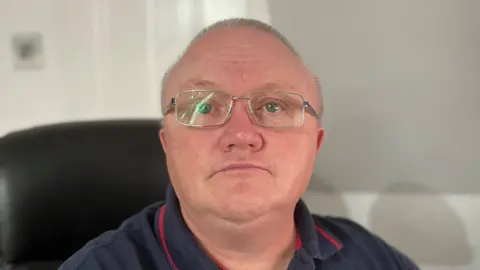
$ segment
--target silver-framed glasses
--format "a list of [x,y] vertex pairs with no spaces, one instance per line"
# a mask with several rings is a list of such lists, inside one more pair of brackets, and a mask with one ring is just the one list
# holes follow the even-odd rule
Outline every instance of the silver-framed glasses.
[[175,113],[176,121],[180,124],[193,127],[209,127],[220,126],[227,122],[230,117],[235,101],[245,100],[248,104],[247,109],[249,115],[253,122],[259,126],[273,128],[297,127],[302,125],[304,121],[306,111],[318,119],[319,117],[316,111],[302,95],[292,92],[270,91],[257,92],[246,96],[234,96],[222,91],[204,90],[187,90],[178,93],[175,97],[173,97],[163,111],[164,116],[174,109]]

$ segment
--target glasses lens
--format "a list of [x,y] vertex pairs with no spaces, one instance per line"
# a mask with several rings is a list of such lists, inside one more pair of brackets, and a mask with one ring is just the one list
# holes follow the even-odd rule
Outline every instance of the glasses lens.
[[228,112],[230,108],[231,98],[228,94],[214,91],[195,90],[193,91],[187,91],[179,93],[176,98],[176,113],[177,121],[183,124],[194,126],[213,126],[222,124],[228,115]]
[[251,96],[250,109],[255,122],[259,125],[267,127],[291,127],[300,125],[302,123],[304,114],[303,99],[301,95],[290,93],[273,92],[271,93],[258,93]]

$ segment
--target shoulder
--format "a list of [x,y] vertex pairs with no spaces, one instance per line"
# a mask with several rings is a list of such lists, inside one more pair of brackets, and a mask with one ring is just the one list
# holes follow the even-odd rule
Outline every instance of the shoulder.
[[419,269],[410,258],[389,244],[377,235],[368,230],[359,224],[349,219],[337,217],[313,215],[315,222],[333,234],[343,244],[340,253],[343,258],[352,258],[352,261],[360,261],[371,266],[371,269],[396,269],[405,269],[414,270]]
[[[158,255],[163,253],[158,244],[157,236],[154,230],[155,226],[155,221],[158,210],[163,203],[156,203],[124,221],[119,228],[105,232],[93,239],[89,241],[79,250],[64,262],[59,270],[110,269],[126,269],[130,270],[137,269],[157,269],[169,265],[163,257]],[[130,256],[133,254],[138,254],[138,256]]]

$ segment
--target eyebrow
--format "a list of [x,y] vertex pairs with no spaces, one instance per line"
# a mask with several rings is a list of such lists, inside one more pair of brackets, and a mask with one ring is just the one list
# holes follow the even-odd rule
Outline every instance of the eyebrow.
[[[188,79],[183,85],[182,83],[182,88],[186,87],[190,87],[203,89],[208,90],[208,89],[217,90],[221,90],[218,84],[212,81],[204,79]],[[268,82],[263,84],[259,87],[255,87],[254,91],[271,90],[282,90],[286,89],[291,90],[295,88],[293,85],[285,81],[281,80],[274,82]]]
[[183,88],[188,87],[199,88],[207,90],[208,89],[212,88],[217,89],[218,87],[219,86],[215,83],[209,80],[203,79],[199,79],[191,78],[193,79],[189,79],[184,83],[183,83],[181,87]]
[[284,90],[286,89],[291,90],[295,88],[293,85],[285,81],[281,80],[280,81],[274,82],[269,82],[262,85],[256,90]]

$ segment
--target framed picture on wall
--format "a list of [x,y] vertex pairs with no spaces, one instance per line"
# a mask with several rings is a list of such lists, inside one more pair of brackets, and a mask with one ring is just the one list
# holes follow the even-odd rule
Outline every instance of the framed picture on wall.
[[14,33],[11,38],[12,46],[13,60],[14,68],[18,70],[34,70],[43,69],[45,65],[44,49],[43,42],[43,37],[41,33],[35,32],[24,32],[22,33]]

